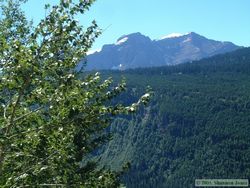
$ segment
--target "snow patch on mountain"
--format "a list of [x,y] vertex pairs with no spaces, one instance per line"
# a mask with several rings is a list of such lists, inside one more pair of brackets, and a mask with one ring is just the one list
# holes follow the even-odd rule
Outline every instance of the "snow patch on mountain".
[[188,35],[189,35],[193,32],[189,32],[184,34],[178,33],[172,33],[162,37],[158,40],[160,40],[174,38],[176,38]]
[[116,42],[115,45],[122,45],[120,44],[125,43],[128,39],[128,37],[125,37],[121,39]]
[[126,67],[122,64],[117,65],[119,66],[114,66],[110,69],[115,70],[124,70],[125,68]]
[[96,53],[101,52],[101,49],[96,49],[94,50],[90,50],[85,54],[90,55]]
[[163,39],[170,38],[174,38],[183,36],[186,34],[176,33],[173,33],[169,34],[160,38],[162,40]]

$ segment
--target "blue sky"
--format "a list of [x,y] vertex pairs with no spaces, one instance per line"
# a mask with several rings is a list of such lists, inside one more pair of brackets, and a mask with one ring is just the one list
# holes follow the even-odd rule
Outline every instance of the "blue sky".
[[[238,45],[246,46],[250,46],[250,0],[97,0],[90,9],[84,16],[79,17],[80,22],[85,26],[89,25],[94,18],[102,29],[106,29],[100,37],[96,41],[92,49],[97,49],[106,44],[113,43],[122,35],[135,32],[139,32],[153,39],[158,39],[165,35],[172,33],[185,33],[193,31],[202,35],[208,38],[224,41],[230,41]],[[29,0],[25,6],[25,10],[29,18],[33,18],[35,23],[37,23],[39,19],[43,18],[45,13],[43,8],[45,3],[55,4],[59,0]]]

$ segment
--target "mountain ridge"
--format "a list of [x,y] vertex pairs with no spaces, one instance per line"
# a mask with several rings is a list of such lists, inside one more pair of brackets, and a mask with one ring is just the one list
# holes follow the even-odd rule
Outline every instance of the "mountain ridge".
[[85,60],[87,60],[88,63],[86,67],[87,70],[111,70],[109,69],[117,70],[115,69],[121,70],[142,67],[151,67],[167,65],[175,65],[196,60],[199,60],[206,57],[210,57],[214,55],[233,51],[241,47],[236,45],[231,42],[223,42],[210,39],[207,38],[194,32],[183,34],[174,33],[167,36],[162,39],[158,40],[153,40],[139,32],[121,36],[117,39],[116,43],[112,44],[105,44],[102,49],[93,53],[88,55]]

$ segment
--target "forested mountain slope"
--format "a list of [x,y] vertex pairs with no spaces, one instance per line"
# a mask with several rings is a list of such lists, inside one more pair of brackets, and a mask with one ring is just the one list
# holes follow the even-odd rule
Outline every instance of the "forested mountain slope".
[[250,178],[250,54],[250,48],[244,48],[228,54],[221,55],[195,62],[176,66],[144,69],[138,69],[121,72],[102,72],[107,76],[112,75],[116,81],[123,75],[127,78],[128,88],[127,93],[116,99],[124,103],[133,102],[145,91],[146,86],[150,85],[154,91],[154,97],[148,106],[132,116],[115,119],[110,130],[113,134],[113,140],[98,152],[100,156],[100,164],[116,170],[128,161],[132,164],[130,170],[122,177],[127,187],[176,187],[194,187],[194,181],[198,178]]

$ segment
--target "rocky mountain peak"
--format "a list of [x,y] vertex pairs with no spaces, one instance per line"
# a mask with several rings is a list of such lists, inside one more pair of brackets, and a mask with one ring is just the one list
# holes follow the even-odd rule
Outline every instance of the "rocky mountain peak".
[[167,35],[159,40],[152,40],[148,37],[144,35],[139,32],[121,36],[114,44],[104,45],[100,51],[94,53],[87,56],[88,63],[86,68],[89,70],[97,69],[95,70],[106,69],[120,69],[122,66],[122,70],[130,68],[145,67],[161,66],[166,65],[173,65],[183,63],[208,57],[218,54],[229,52],[241,48],[229,42],[222,42],[214,40],[209,39],[205,37],[194,32],[186,33],[187,34],[174,33]]

